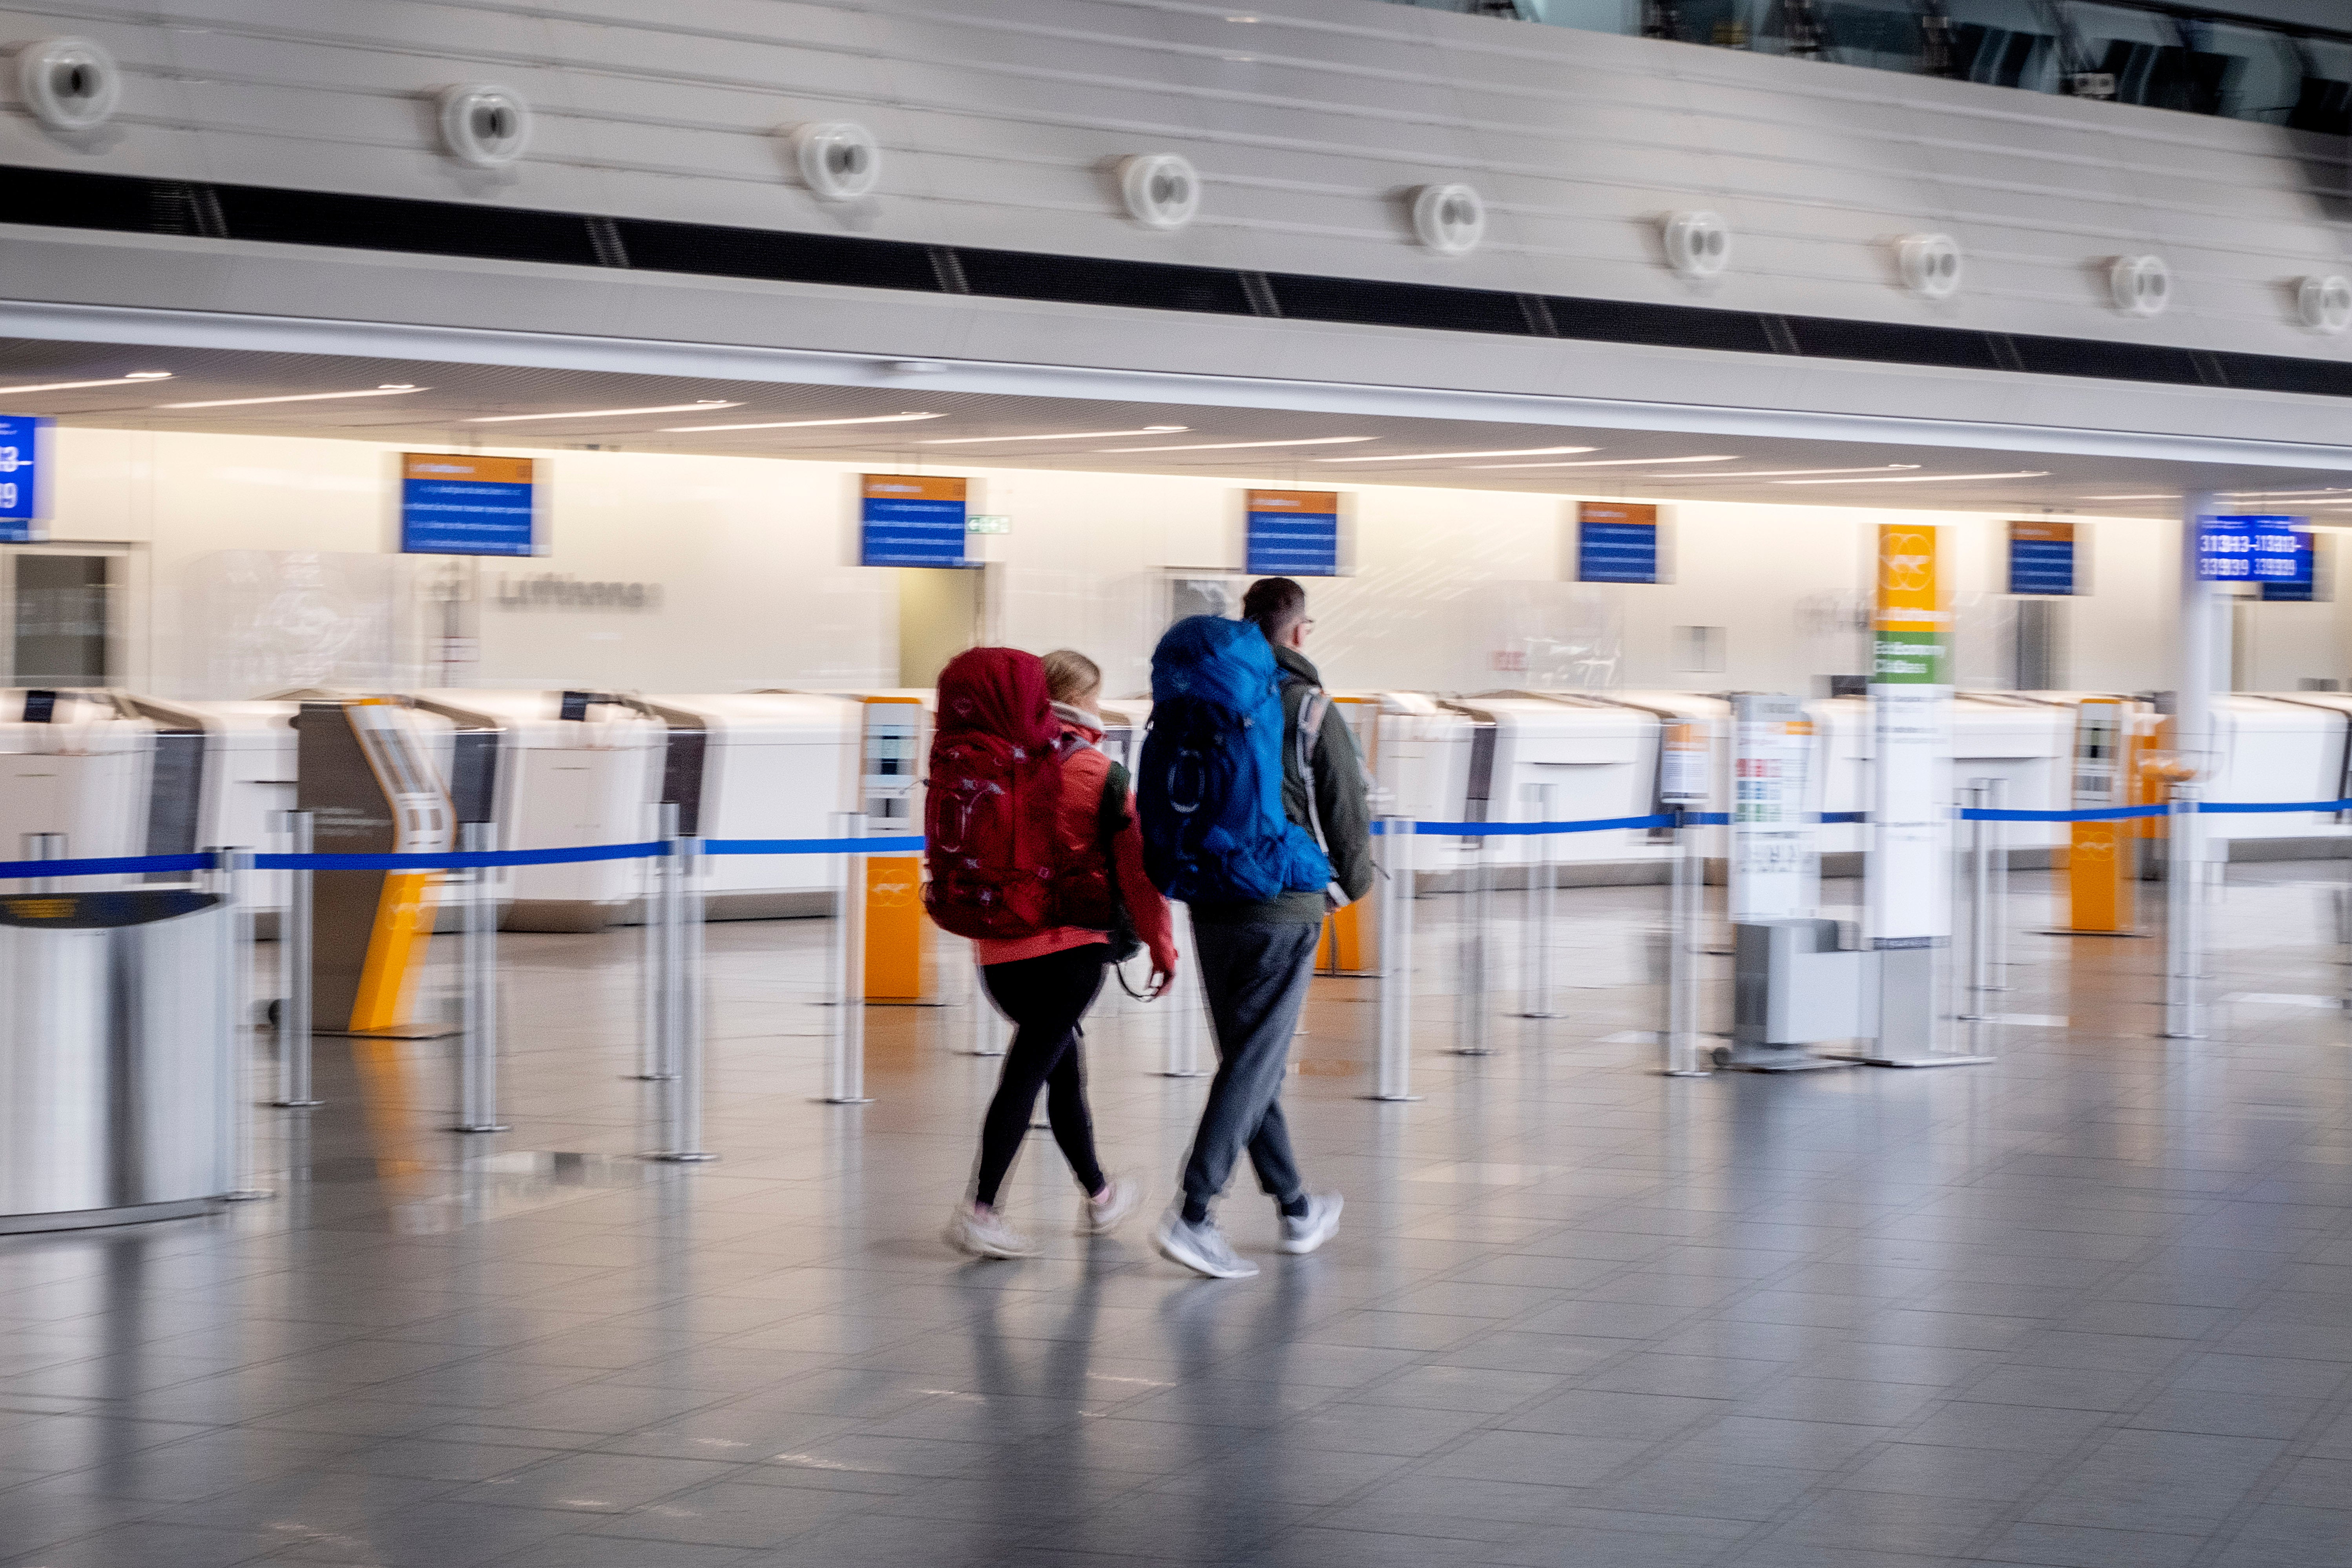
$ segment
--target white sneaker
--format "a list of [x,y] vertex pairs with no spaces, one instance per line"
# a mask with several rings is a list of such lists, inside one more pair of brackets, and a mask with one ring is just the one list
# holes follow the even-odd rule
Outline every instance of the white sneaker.
[[1013,1228],[995,1210],[983,1210],[970,1203],[960,1203],[952,1213],[944,1237],[948,1244],[958,1251],[980,1258],[1012,1259],[1035,1257],[1039,1249],[1030,1237]]
[[1097,1237],[1112,1235],[1133,1213],[1139,1204],[1139,1187],[1131,1178],[1112,1177],[1108,1179],[1105,1191],[1099,1198],[1089,1195],[1082,1199],[1079,1226],[1080,1233]]
[[1171,1208],[1160,1222],[1154,1236],[1158,1250],[1168,1258],[1205,1276],[1217,1279],[1246,1279],[1258,1275],[1258,1265],[1237,1255],[1213,1219],[1193,1226],[1182,1220],[1181,1208]]
[[1344,1205],[1344,1196],[1335,1192],[1308,1194],[1308,1213],[1296,1218],[1286,1215],[1281,1218],[1282,1238],[1279,1245],[1284,1253],[1304,1255],[1317,1250],[1335,1234]]

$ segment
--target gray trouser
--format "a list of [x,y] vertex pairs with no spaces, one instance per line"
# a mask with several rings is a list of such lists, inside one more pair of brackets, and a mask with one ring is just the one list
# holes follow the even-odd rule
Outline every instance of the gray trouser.
[[1278,1098],[1287,1069],[1289,1047],[1308,989],[1319,924],[1224,925],[1195,924],[1194,936],[1202,983],[1209,1005],[1220,1061],[1183,1177],[1185,1197],[1204,1205],[1223,1191],[1240,1152],[1246,1148],[1263,1190],[1283,1203],[1304,1194]]

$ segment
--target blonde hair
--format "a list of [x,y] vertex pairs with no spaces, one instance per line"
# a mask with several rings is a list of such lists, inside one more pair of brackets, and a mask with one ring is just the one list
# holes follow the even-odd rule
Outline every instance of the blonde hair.
[[1098,666],[1087,656],[1075,650],[1065,648],[1047,653],[1043,658],[1051,700],[1076,706],[1082,699],[1098,694],[1102,677]]

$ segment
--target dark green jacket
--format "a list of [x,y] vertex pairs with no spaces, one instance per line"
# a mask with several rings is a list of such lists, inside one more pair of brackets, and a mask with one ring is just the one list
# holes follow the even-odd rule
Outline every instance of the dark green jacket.
[[[1334,705],[1327,705],[1311,752],[1314,799],[1335,881],[1350,901],[1364,898],[1373,884],[1367,783],[1350,728]],[[1295,649],[1277,646],[1274,651],[1278,666],[1296,679],[1286,681],[1282,693],[1286,718],[1284,804],[1289,820],[1312,831],[1307,795],[1309,784],[1299,767],[1298,726],[1304,707],[1322,681],[1314,665]],[[1196,904],[1191,907],[1194,921],[1208,924],[1319,924],[1327,913],[1323,892],[1291,891],[1257,904]]]

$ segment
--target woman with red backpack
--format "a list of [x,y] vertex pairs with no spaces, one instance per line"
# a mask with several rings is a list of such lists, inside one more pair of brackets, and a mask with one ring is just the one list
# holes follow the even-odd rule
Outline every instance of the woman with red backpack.
[[973,939],[988,994],[1016,1027],[984,1125],[973,1189],[950,1217],[947,1241],[974,1258],[1034,1257],[1038,1247],[1003,1217],[998,1194],[1026,1134],[1039,1089],[1046,1090],[1050,1129],[1084,1191],[1078,1226],[1087,1235],[1108,1235],[1136,1208],[1137,1184],[1104,1174],[1097,1157],[1083,1084],[1080,1023],[1101,987],[1105,964],[1133,952],[1127,925],[1150,953],[1153,998],[1166,990],[1177,963],[1167,903],[1145,874],[1141,837],[1126,772],[1100,751],[1099,670],[1087,657],[1065,649],[1045,658],[1010,648],[971,648],[942,670],[926,802],[927,907],[940,927]]

